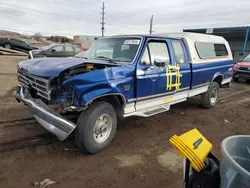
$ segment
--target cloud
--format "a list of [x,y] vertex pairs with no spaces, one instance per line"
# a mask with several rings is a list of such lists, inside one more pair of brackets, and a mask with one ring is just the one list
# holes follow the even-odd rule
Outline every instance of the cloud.
[[[105,23],[105,34],[110,35],[115,34],[148,33],[149,27],[149,18],[154,14],[154,22],[153,29],[155,32],[162,33],[180,31],[185,28],[204,28],[228,26],[241,25],[246,25],[250,24],[248,11],[250,3],[250,0],[242,0],[236,4],[233,0],[212,0],[208,1],[198,0],[177,0],[173,1],[159,0],[155,1],[147,0],[128,0],[124,1],[118,0],[105,0]],[[1,23],[0,27],[12,29],[21,33],[26,33],[31,34],[35,32],[40,32],[45,35],[61,34],[62,35],[101,35],[100,14],[102,1],[72,0],[46,0],[42,1],[30,0],[10,0],[6,1],[0,0],[0,17]]]

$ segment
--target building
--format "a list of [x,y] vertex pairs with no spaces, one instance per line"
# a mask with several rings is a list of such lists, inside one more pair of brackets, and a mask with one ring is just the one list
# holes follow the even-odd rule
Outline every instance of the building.
[[77,35],[79,36],[74,36],[73,39],[73,43],[78,45],[82,47],[81,48],[84,50],[87,50],[92,44],[93,42],[99,38],[101,37],[99,36],[95,36],[81,35]]
[[185,29],[182,31],[187,32],[204,33],[221,36],[225,38],[228,41],[231,48],[234,59],[237,61],[242,58],[243,58],[249,54],[250,54],[250,49],[249,34],[250,26],[237,26],[233,27],[229,27],[211,28],[207,28],[199,29],[201,28],[195,29]]

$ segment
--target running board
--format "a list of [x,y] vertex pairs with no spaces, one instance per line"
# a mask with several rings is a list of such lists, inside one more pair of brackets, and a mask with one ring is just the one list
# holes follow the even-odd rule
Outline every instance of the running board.
[[157,106],[152,107],[138,111],[131,113],[123,115],[125,116],[123,117],[134,116],[149,117],[155,115],[169,110],[170,108],[170,104],[168,103],[169,104],[164,104]]

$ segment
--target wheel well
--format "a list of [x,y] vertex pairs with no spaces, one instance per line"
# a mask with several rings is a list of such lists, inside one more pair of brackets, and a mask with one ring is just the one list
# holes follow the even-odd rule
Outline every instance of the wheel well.
[[220,75],[216,77],[213,79],[213,82],[217,82],[219,85],[220,86],[221,86],[223,78],[222,75]]
[[111,104],[114,108],[116,112],[118,117],[122,117],[124,107],[125,103],[125,102],[122,96],[118,95],[107,95],[109,96],[105,96],[95,99],[99,101],[104,101]]

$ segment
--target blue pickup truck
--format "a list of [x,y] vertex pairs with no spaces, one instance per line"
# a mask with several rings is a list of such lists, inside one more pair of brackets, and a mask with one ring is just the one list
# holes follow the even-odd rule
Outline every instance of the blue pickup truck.
[[102,38],[96,41],[86,53],[69,58],[42,58],[26,60],[19,63],[17,67],[17,76],[20,83],[14,92],[15,98],[26,105],[35,118],[42,126],[61,140],[65,140],[74,131],[76,143],[82,152],[95,153],[99,152],[108,146],[114,137],[117,125],[117,119],[132,116],[148,117],[157,114],[168,111],[171,105],[185,101],[190,97],[200,95],[202,107],[211,108],[215,106],[218,100],[219,88],[230,84],[232,77],[232,67],[234,63],[228,42],[223,37],[202,34],[186,33],[177,33],[164,36],[146,35],[115,36]]

